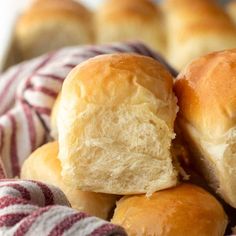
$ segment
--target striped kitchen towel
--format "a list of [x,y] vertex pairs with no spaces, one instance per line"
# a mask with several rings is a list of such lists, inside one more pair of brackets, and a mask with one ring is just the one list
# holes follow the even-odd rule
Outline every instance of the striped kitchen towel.
[[120,227],[100,219],[75,210],[69,207],[69,203],[65,196],[58,188],[35,181],[29,181],[9,179],[1,180],[0,181],[0,235],[3,236],[78,236],[127,236],[124,230]]

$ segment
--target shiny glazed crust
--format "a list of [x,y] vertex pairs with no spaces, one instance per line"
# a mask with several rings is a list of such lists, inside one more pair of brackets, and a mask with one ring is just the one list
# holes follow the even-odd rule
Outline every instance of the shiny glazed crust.
[[186,235],[197,236],[201,235],[202,236],[223,236],[227,223],[227,217],[222,207],[216,199],[203,189],[194,185],[186,184],[182,184],[173,188],[160,191],[155,193],[149,198],[144,195],[125,197],[118,201],[112,221],[114,223],[120,225],[125,228],[129,236],[147,236],[151,235],[180,236]]

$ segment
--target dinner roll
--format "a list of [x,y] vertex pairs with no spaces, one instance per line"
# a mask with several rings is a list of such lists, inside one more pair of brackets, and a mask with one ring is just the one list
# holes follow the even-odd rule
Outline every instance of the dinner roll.
[[29,158],[24,162],[21,172],[21,178],[25,179],[29,179],[41,181],[45,182],[45,183],[54,185],[60,188],[65,194],[72,206],[72,207],[76,209],[104,219],[107,219],[110,212],[114,206],[116,201],[118,198],[117,196],[98,193],[88,192],[79,191],[78,189],[74,188],[69,185],[65,184],[60,175],[61,169],[61,165],[59,159],[57,158],[58,152],[58,142],[53,142],[44,145],[31,154]]
[[228,15],[224,11],[222,7],[218,6],[215,0],[199,0],[195,1],[183,0],[166,0],[164,6],[167,22],[167,30],[168,28],[167,38],[169,47],[168,50],[168,57],[169,61],[176,69],[180,69],[193,59],[209,52],[232,48],[236,47],[236,31],[235,26]]
[[165,53],[166,47],[164,26],[163,17],[161,12],[157,5],[150,0],[118,0],[106,0],[104,4],[99,8],[96,15],[96,16],[97,43],[104,43],[117,41],[132,40],[138,40],[142,41],[154,49],[163,54]]
[[226,6],[226,9],[229,15],[234,22],[235,24],[236,22],[236,0],[231,0],[231,2],[230,0]]
[[82,5],[71,0],[37,0],[19,19],[16,26],[16,43],[17,43],[23,59],[27,59],[35,57],[47,52],[66,46],[91,43],[93,40],[92,17],[91,13]]
[[205,177],[214,188],[224,199],[228,203],[236,208],[236,115],[236,49],[209,54],[194,61],[185,68],[179,75],[174,87],[177,96],[180,109],[178,116],[178,124],[181,129],[189,148],[193,155],[193,159],[195,166]]
[[152,193],[158,190],[176,185],[177,180],[177,174],[173,165],[170,153],[171,142],[175,135],[173,130],[173,126],[177,111],[176,98],[172,91],[172,76],[159,62],[151,58],[132,54],[111,54],[92,58],[74,68],[64,82],[61,93],[57,121],[60,148],[59,155],[62,165],[62,175],[66,181],[82,190],[117,194]]
[[185,235],[198,236],[223,236],[227,225],[227,217],[222,207],[216,199],[202,188],[189,184],[182,184],[178,186],[170,189],[160,191],[155,193],[148,199],[145,195],[129,196],[124,197],[119,201],[118,201],[112,221],[113,223],[118,224],[125,228],[129,236],[181,236]]

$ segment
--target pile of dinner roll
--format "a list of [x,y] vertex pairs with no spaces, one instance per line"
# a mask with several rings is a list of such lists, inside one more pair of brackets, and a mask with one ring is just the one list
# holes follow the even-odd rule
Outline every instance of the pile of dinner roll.
[[[99,48],[93,49],[101,55],[95,57],[89,56],[89,51],[84,51],[84,58],[91,57],[74,67],[64,81],[51,113],[50,137],[45,144],[34,150],[30,156],[25,158],[19,178],[45,182],[61,189],[74,209],[104,219],[122,227],[129,236],[220,236],[232,234],[236,221],[236,25],[236,1],[232,1],[226,6],[220,6],[217,0],[164,0],[159,4],[149,0],[106,0],[94,13],[77,1],[67,0],[36,0],[18,19],[15,30],[14,41],[17,49],[18,61],[28,60],[46,53],[53,53],[62,47],[89,44],[105,44],[113,42],[140,41],[150,48],[150,57],[142,52],[143,48],[131,45],[140,54],[123,52],[114,44],[116,52],[99,53]],[[167,67],[153,58],[152,51],[161,55],[171,66]]]
[[[194,62],[185,70],[179,76],[174,85],[176,96],[173,90],[173,78],[166,68],[154,59],[140,55],[122,53],[97,56],[80,64],[70,72],[63,84],[61,92],[57,99],[52,114],[52,132],[56,141],[46,144],[35,151],[24,163],[21,173],[21,178],[39,180],[60,187],[66,195],[74,208],[107,219],[111,218],[111,222],[123,226],[129,235],[182,235],[186,233],[190,235],[224,235],[228,220],[223,208],[216,198],[202,188],[190,183],[181,183],[180,167],[175,158],[172,141],[175,137],[174,124],[178,110],[177,124],[187,137],[186,141],[191,141],[195,153],[191,154],[191,162],[193,157],[202,161],[206,175],[212,174],[209,183],[215,180],[216,191],[220,193],[229,204],[235,199],[233,181],[234,175],[225,174],[229,169],[218,168],[216,159],[221,157],[219,166],[227,165],[225,157],[229,162],[233,159],[226,154],[233,151],[233,147],[227,145],[228,139],[223,139],[221,132],[215,126],[224,126],[229,129],[228,124],[233,123],[232,119],[224,114],[225,109],[231,109],[232,97],[228,92],[227,103],[219,110],[215,122],[205,123],[212,118],[214,107],[222,106],[221,97],[217,96],[218,100],[209,100],[213,97],[208,93],[209,102],[211,109],[205,109],[206,104],[203,93],[209,88],[195,86],[196,75],[211,87],[213,93],[221,93],[229,85],[225,79],[223,87],[214,88],[214,80],[219,72],[213,70],[218,63],[226,63],[224,73],[231,73],[230,62],[226,60],[226,56],[231,59],[236,59],[236,51],[232,50],[203,57]],[[212,149],[218,148],[216,134],[222,142],[218,145],[226,146],[229,151],[219,157],[209,156],[209,151],[201,142],[208,142]],[[195,68],[201,64],[204,72],[208,67],[212,73],[199,73]],[[205,135],[212,130],[214,138],[208,140]],[[196,113],[191,112],[192,106],[196,107]],[[199,118],[204,111],[208,112],[201,119]],[[202,110],[197,106],[203,101]],[[207,164],[214,161],[214,167]],[[177,107],[177,94],[180,107]]]
[[102,4],[94,12],[84,6],[77,0],[35,0],[31,6],[20,16],[16,24],[14,39],[14,53],[18,56],[17,60],[20,61],[32,58],[47,52],[67,46],[89,44],[102,44],[106,43],[130,40],[137,40],[141,41],[164,56],[176,69],[180,70],[193,59],[209,52],[233,48],[236,46],[236,32],[235,27],[236,5],[236,1],[232,0],[227,6],[220,6],[217,0],[197,0],[193,2],[189,0],[163,0],[158,5],[155,1],[149,0],[104,0]]

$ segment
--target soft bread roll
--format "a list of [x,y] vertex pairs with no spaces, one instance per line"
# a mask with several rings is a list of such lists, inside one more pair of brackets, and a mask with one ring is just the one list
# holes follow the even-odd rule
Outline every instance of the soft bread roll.
[[209,52],[232,48],[236,47],[236,30],[234,24],[224,10],[213,0],[198,0],[194,1],[184,0],[165,0],[164,8],[166,14],[168,34],[167,38],[168,42],[168,58],[170,63],[177,69],[181,69],[193,59]]
[[166,47],[164,25],[162,13],[156,4],[149,0],[106,0],[104,4],[98,9],[96,16],[97,43],[103,43],[112,42],[128,40],[138,40],[142,41],[154,49],[163,54],[165,53]]
[[23,59],[27,59],[35,57],[45,53],[65,46],[91,43],[93,40],[92,14],[82,5],[71,0],[37,0],[19,19],[16,26],[16,40]]
[[231,2],[230,0],[226,6],[226,9],[229,15],[234,22],[235,24],[236,22],[236,0],[231,0]]
[[234,207],[236,207],[236,123],[236,50],[225,51],[209,54],[194,61],[186,67],[178,77],[174,87],[178,100],[180,108],[178,115],[178,124],[182,130],[185,139],[193,154],[193,160],[198,170],[202,172],[207,180],[224,199],[227,202]]
[[60,93],[59,93],[53,106],[53,108],[51,114],[51,131],[50,133],[52,137],[56,140],[58,139],[58,135],[57,122],[57,117],[59,105],[60,99]]
[[74,68],[66,79],[63,85],[60,100],[57,121],[60,148],[59,155],[62,165],[62,175],[66,181],[83,190],[117,194],[145,193],[150,194],[158,190],[176,185],[177,180],[177,174],[172,163],[170,152],[171,141],[174,137],[173,125],[177,110],[176,99],[172,91],[172,77],[166,69],[158,62],[150,58],[133,54],[112,54],[94,57]]
[[187,184],[183,184],[170,189],[160,191],[155,193],[149,198],[144,195],[140,195],[127,197],[123,197],[117,204],[113,218],[112,223],[118,224],[125,228],[129,236],[181,236],[185,235],[198,236],[223,236],[227,225],[227,217],[222,207],[214,197],[201,188],[194,185]]
[[58,145],[57,141],[52,143],[49,143],[39,148],[34,152],[31,155],[24,163],[21,172],[21,178],[42,181],[46,183],[54,185],[60,188],[64,192],[72,206],[72,207],[76,209],[104,219],[107,219],[110,212],[114,206],[116,201],[118,198],[117,196],[98,193],[87,192],[79,191],[78,189],[70,187],[70,185],[65,184],[60,175],[61,169],[61,165],[59,159],[57,158],[58,152]]

